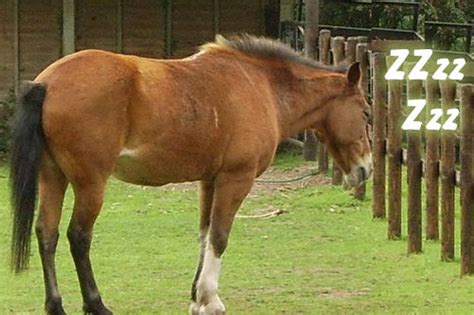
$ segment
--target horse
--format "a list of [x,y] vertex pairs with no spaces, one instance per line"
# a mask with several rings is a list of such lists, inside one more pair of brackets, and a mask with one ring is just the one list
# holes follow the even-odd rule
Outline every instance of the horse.
[[174,60],[149,59],[97,50],[84,50],[64,57],[51,64],[32,81],[26,83],[20,96],[12,134],[10,179],[13,218],[11,256],[12,270],[17,273],[28,268],[31,237],[37,195],[40,199],[35,227],[45,284],[45,311],[50,314],[65,314],[57,284],[55,264],[55,253],[59,235],[58,228],[65,191],[70,183],[74,193],[74,206],[67,234],[81,289],[84,312],[92,314],[113,314],[104,304],[94,277],[89,256],[94,224],[102,207],[107,179],[112,176],[129,183],[153,186],[199,180],[200,208],[200,253],[191,291],[190,314],[225,314],[225,307],[218,295],[218,282],[222,256],[226,248],[235,214],[258,176],[271,164],[279,143],[305,129],[314,130],[343,172],[346,182],[351,186],[360,185],[371,174],[371,153],[367,129],[368,107],[360,88],[361,72],[357,63],[338,68],[323,65],[302,56],[280,42],[266,38],[244,35],[232,38],[217,37],[215,41],[201,46],[199,52],[187,58]]

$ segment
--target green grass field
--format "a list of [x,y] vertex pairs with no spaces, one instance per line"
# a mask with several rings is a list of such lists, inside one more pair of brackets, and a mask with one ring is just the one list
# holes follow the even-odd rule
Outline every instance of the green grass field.
[[[459,278],[459,259],[452,263],[441,263],[439,257],[440,245],[435,242],[424,242],[424,254],[406,256],[406,240],[390,241],[386,239],[386,221],[371,220],[371,199],[361,202],[355,200],[339,187],[323,185],[283,187],[274,185],[255,190],[245,203],[240,213],[248,214],[259,213],[270,207],[287,211],[281,215],[270,219],[237,218],[224,259],[220,283],[220,295],[230,314],[361,314],[372,313],[407,314],[474,314],[474,278]],[[186,314],[188,306],[190,286],[196,264],[199,246],[197,240],[198,219],[196,186],[188,184],[151,188],[128,185],[113,179],[109,185],[105,204],[96,226],[92,254],[96,277],[105,302],[117,314]],[[18,313],[43,314],[43,283],[39,257],[34,240],[30,270],[16,277],[8,271],[10,220],[8,205],[7,170],[4,166],[0,171],[0,314]],[[65,233],[72,206],[72,196],[69,190],[64,210],[57,259],[59,284],[66,310],[71,314],[80,314],[82,304],[78,285]],[[299,164],[299,158],[285,155],[276,160],[274,167],[281,173]]]

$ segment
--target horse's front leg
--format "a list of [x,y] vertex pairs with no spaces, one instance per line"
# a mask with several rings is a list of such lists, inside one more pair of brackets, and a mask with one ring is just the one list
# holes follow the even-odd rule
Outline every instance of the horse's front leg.
[[200,181],[200,197],[199,195],[200,202],[200,251],[198,263],[192,285],[191,294],[191,299],[192,301],[189,309],[191,314],[199,314],[200,305],[197,301],[197,284],[202,270],[204,258],[207,242],[207,238],[210,222],[211,213],[214,195],[214,181]]
[[253,168],[249,168],[244,174],[240,168],[239,171],[221,173],[216,178],[215,182],[210,224],[206,238],[201,272],[196,283],[196,303],[199,307],[191,307],[191,314],[225,314],[225,308],[218,295],[218,282],[221,265],[221,257],[226,248],[229,235],[235,214],[251,188],[255,177],[255,172]]
[[70,243],[70,247],[79,280],[84,303],[83,309],[86,314],[108,315],[112,313],[103,303],[95,281],[89,256],[92,237],[93,226],[102,206],[103,198],[105,187],[105,181],[100,181],[82,185],[73,184],[75,196],[75,204],[70,224],[68,230],[68,238]]

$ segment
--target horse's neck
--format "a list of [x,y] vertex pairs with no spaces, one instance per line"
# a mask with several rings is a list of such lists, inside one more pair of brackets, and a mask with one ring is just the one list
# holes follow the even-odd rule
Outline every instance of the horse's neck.
[[281,133],[281,141],[305,129],[313,127],[324,122],[327,116],[327,110],[326,105],[329,100],[341,94],[343,88],[334,83],[337,80],[330,79],[335,75],[324,75],[308,80],[294,79],[298,81],[298,89],[282,91],[278,94],[284,95],[279,101]]

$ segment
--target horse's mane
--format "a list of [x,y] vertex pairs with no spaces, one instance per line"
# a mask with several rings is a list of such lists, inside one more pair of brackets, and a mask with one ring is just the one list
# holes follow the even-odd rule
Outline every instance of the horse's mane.
[[344,73],[347,69],[348,65],[344,64],[340,66],[328,66],[307,58],[293,50],[293,49],[280,41],[263,37],[258,37],[246,34],[243,35],[235,36],[228,39],[220,35],[217,35],[215,41],[202,45],[200,51],[205,51],[214,49],[225,48],[238,51],[247,54],[255,56],[288,61],[308,66],[314,68],[333,72]]

